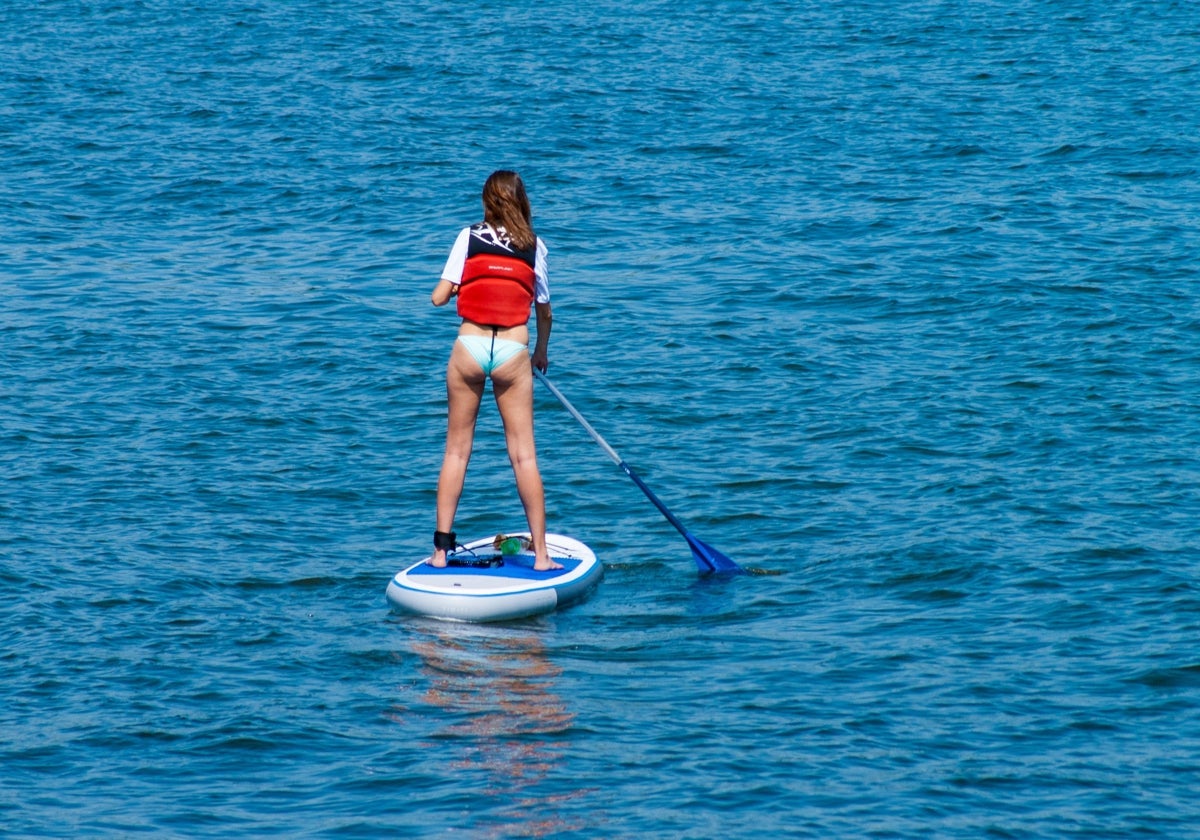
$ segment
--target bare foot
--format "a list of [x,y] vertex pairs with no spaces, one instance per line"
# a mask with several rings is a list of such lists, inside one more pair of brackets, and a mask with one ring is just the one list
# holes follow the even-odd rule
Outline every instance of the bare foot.
[[538,558],[533,567],[535,571],[545,571],[558,570],[564,568],[562,564],[552,560],[548,557]]
[[444,549],[435,549],[432,556],[427,562],[431,566],[437,568],[445,568],[447,565],[446,553]]

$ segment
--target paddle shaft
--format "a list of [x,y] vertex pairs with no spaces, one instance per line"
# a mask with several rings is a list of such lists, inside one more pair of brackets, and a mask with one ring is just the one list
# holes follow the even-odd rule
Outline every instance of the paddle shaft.
[[538,369],[534,368],[533,373],[550,391],[564,407],[584,428],[589,434],[605,451],[613,461],[619,465],[623,465],[624,461],[618,453],[612,448],[548,378]]
[[533,373],[549,390],[611,458],[639,488],[673,526],[686,538],[693,539],[682,523],[650,489],[625,461],[603,438],[548,378],[539,370],[535,368]]

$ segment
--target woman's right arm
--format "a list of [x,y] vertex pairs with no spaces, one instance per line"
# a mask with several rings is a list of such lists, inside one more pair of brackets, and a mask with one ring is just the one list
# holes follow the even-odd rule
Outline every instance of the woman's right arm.
[[458,291],[459,286],[443,278],[442,278],[435,287],[431,295],[431,301],[433,305],[439,307],[444,305],[450,301]]
[[468,228],[464,228],[457,236],[438,283],[431,294],[431,300],[434,306],[444,306],[459,290],[457,283],[446,278],[452,278],[456,280],[461,277],[467,255],[470,232]]

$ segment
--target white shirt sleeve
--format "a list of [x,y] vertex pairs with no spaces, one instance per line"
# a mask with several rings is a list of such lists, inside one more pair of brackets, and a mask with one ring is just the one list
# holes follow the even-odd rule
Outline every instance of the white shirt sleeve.
[[467,255],[470,233],[470,228],[463,228],[460,232],[455,241],[445,266],[441,274],[441,278],[455,285],[460,285]]
[[548,286],[547,261],[547,247],[539,236],[536,241],[535,274],[535,302],[544,304],[550,302],[550,294]]

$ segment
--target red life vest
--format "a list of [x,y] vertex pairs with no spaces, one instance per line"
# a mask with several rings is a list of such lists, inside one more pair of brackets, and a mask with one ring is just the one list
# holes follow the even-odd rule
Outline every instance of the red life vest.
[[511,327],[526,324],[535,295],[535,276],[536,246],[522,250],[503,244],[488,225],[480,223],[471,227],[468,249],[457,297],[457,311],[460,316],[477,323],[490,326]]

